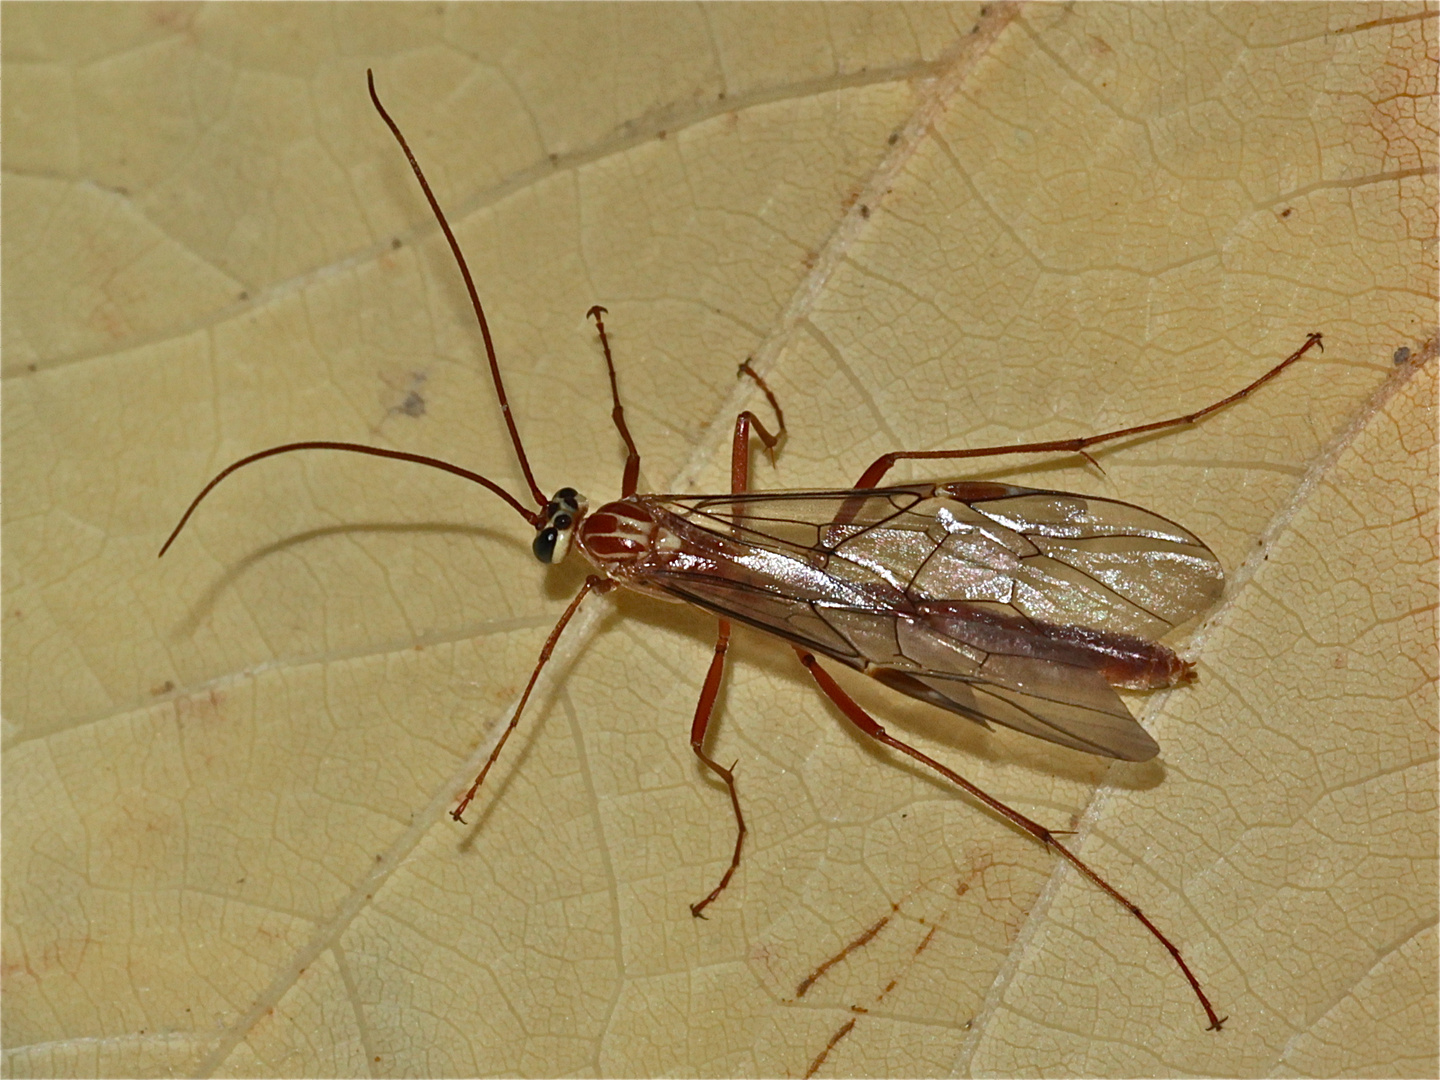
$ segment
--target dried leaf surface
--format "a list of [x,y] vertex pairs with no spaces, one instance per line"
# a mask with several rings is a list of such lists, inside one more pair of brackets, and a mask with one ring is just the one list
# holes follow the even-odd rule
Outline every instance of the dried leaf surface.
[[[8,1075],[725,1074],[1432,1074],[1436,1072],[1435,17],[1423,6],[974,7],[8,7],[5,40],[4,366],[5,1066]],[[621,465],[587,306],[605,303],[649,488],[723,490],[734,412],[763,405],[734,368],[751,355],[785,405],[791,438],[762,487],[843,486],[882,450],[994,444],[1101,430],[1189,410],[1241,386],[1318,329],[1327,352],[1202,426],[1101,454],[1103,474],[1070,460],[997,462],[984,474],[1137,501],[1204,535],[1231,573],[1226,603],[1185,641],[1202,677],[1193,688],[1133,704],[1164,749],[1156,764],[1114,767],[1007,732],[986,733],[851,680],[888,727],[1071,839],[1181,946],[1229,1024],[1214,1035],[1174,966],[1135,921],[1036,847],[930,779],[870,750],[817,695],[784,647],[741,634],[711,744],[737,771],[751,831],[737,881],[701,922],[687,911],[724,870],[733,834],[723,792],[701,778],[685,739],[714,629],[702,615],[626,596],[584,615],[465,828],[444,813],[483,756],[581,570],[535,568],[525,526],[494,499],[441,474],[339,454],[275,460],[226,481],[163,563],[153,553],[206,476],[241,454],[289,439],[350,439],[442,456],[520,486],[461,286],[411,176],[363,92],[369,65],[469,252],[540,484],[610,496]]]

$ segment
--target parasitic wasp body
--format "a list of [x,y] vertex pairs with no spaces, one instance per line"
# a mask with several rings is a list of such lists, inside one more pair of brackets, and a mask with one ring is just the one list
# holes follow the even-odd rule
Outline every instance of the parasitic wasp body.
[[742,623],[784,641],[823,692],[863,734],[932,770],[1063,858],[1132,914],[1173,957],[1216,1030],[1224,1023],[1176,946],[1144,913],[1040,824],[983,791],[944,764],[892,735],[844,691],[818,660],[846,665],[903,694],[985,725],[997,723],[1085,753],[1129,761],[1149,760],[1160,748],[1127,709],[1115,689],[1160,690],[1193,680],[1192,666],[1159,641],[1167,632],[1205,612],[1220,596],[1225,578],[1217,558],[1195,534],[1149,510],[1110,499],[982,481],[911,482],[882,487],[885,475],[900,460],[954,460],[1022,453],[1079,453],[1101,443],[1190,424],[1243,398],[1321,344],[1319,333],[1259,378],[1227,397],[1186,415],[1089,436],[1010,446],[887,453],[870,465],[851,489],[752,493],[747,488],[751,437],[773,454],[786,428],[775,396],[748,364],[740,369],[763,389],[778,419],[773,434],[748,410],[734,422],[730,493],[713,495],[640,494],[640,455],[626,424],[601,306],[591,308],[610,377],[613,422],[628,452],[618,499],[595,506],[569,486],[547,497],[535,480],[508,402],[486,316],[460,245],[403,135],[380,101],[370,76],[371,101],[404,152],[454,256],[482,335],[496,397],[529,490],[520,497],[479,473],[424,455],[346,442],[304,441],[275,446],[244,457],[222,470],[198,493],[159,552],[163,555],[207,494],[232,472],[271,456],[306,450],[336,450],[412,462],[451,473],[493,492],[534,528],[533,552],[542,563],[560,562],[574,548],[593,569],[548,636],[507,727],[451,816],[460,821],[515,728],[557,641],[588,595],[623,587],[655,598],[694,605],[718,617],[717,641],[693,717],[689,742],[698,760],[726,785],[737,829],[731,862],[714,888],[690,908],[697,918],[723,892],[739,865],[747,829],[733,772],[707,754],[706,735],[720,689],[733,622]]

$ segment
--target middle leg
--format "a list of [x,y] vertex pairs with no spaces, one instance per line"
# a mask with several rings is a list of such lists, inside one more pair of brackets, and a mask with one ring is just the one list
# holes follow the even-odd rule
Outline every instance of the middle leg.
[[[714,653],[695,709],[690,740],[693,753],[706,768],[724,782],[731,800],[737,831],[731,862],[717,885],[700,901],[691,905],[692,916],[703,917],[704,910],[728,885],[739,865],[745,836],[747,831],[734,779],[734,766],[726,769],[706,753],[705,740],[724,673],[731,628],[729,620],[719,619]],[[753,429],[771,456],[784,433],[783,416],[769,388],[747,365],[740,369],[759,384],[775,409],[779,422],[777,433],[772,435],[750,411],[742,412],[736,419],[732,447],[731,491],[737,494],[747,491],[750,453],[749,437]]]

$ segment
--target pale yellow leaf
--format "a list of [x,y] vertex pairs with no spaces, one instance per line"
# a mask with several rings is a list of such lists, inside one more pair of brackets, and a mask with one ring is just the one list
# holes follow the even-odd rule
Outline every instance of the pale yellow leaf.
[[[4,1056],[6,1075],[933,1075],[1432,1075],[1436,1072],[1435,17],[1425,6],[887,6],[8,6],[5,10],[4,390]],[[709,745],[736,773],[750,828],[741,870],[702,922],[688,912],[725,870],[734,832],[724,793],[697,769],[686,735],[714,638],[712,618],[624,594],[583,611],[464,827],[446,815],[495,737],[582,568],[538,568],[524,523],[494,497],[434,471],[336,453],[267,461],[225,482],[162,562],[155,550],[204,479],[237,456],[290,439],[349,439],[445,457],[523,491],[461,283],[411,174],[364,92],[369,66],[469,252],[539,483],[613,497],[622,463],[588,306],[604,303],[648,489],[723,490],[734,413],[765,405],[735,366],[752,355],[785,406],[790,441],[757,487],[846,486],[883,450],[996,444],[1093,432],[1185,412],[1233,391],[1321,330],[1327,350],[1197,428],[1075,459],[992,461],[984,474],[1132,500],[1189,525],[1215,548],[1230,576],[1225,604],[1179,644],[1199,662],[1195,686],[1131,704],[1164,747],[1159,762],[1122,767],[965,723],[848,679],[885,725],[1068,838],[1180,946],[1228,1024],[1214,1034],[1175,965],[1135,920],[1041,849],[930,778],[871,750],[819,696],[785,646],[741,632]]]

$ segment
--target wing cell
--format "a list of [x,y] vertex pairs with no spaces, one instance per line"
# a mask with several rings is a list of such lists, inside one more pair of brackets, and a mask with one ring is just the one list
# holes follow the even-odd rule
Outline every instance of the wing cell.
[[1113,687],[1156,688],[1185,680],[1190,668],[1156,639],[1214,604],[1224,583],[1218,560],[1195,535],[1152,512],[1116,500],[988,483],[909,484],[875,491],[754,493],[725,496],[643,496],[646,506],[676,540],[635,568],[648,587],[752,625],[871,675],[897,690],[982,723],[995,722],[1081,751],[1130,760],[1153,758],[1159,747],[1130,714]]

